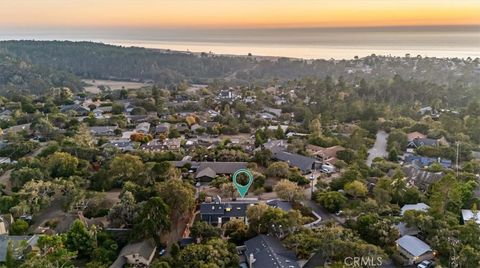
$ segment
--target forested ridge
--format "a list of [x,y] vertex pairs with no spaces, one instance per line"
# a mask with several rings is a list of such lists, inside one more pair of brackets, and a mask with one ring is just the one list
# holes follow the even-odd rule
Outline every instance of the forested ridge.
[[414,57],[403,58],[399,57],[388,57],[372,55],[364,58],[357,58],[350,60],[315,60],[311,61],[294,59],[281,58],[276,61],[269,60],[265,58],[226,56],[202,53],[197,54],[132,47],[123,47],[90,42],[50,41],[2,41],[0,45],[0,53],[8,54],[38,65],[70,72],[82,77],[91,78],[106,78],[152,80],[159,82],[170,83],[185,80],[192,82],[206,82],[212,79],[221,79],[226,78],[246,82],[272,80],[270,79],[288,80],[309,76],[324,77],[328,75],[335,77],[343,76],[347,79],[363,74],[366,78],[373,79],[381,77],[392,78],[396,73],[403,77],[429,81],[441,84],[448,84],[458,80],[479,84],[478,74],[474,70],[479,64],[478,59],[445,59]]
[[[197,54],[131,47],[122,47],[89,42],[51,41],[2,41],[0,45],[0,92],[8,92],[13,87],[37,94],[49,88],[65,86],[75,90],[82,89],[80,78],[144,81],[151,80],[161,87],[166,87],[183,82],[191,83],[222,84],[226,86],[251,85],[268,86],[275,85],[298,84],[307,89],[306,93],[319,104],[330,101],[327,97],[332,95],[329,91],[333,90],[335,94],[343,94],[342,98],[353,98],[376,103],[396,103],[413,104],[417,102],[430,105],[434,102],[441,102],[449,106],[466,106],[470,100],[478,98],[480,90],[480,66],[479,59],[448,59],[413,57],[389,57],[372,55],[364,58],[356,58],[349,60],[316,60],[312,61],[282,58],[275,60],[253,57],[222,56],[202,53]],[[333,87],[331,83],[338,83],[337,87]]]

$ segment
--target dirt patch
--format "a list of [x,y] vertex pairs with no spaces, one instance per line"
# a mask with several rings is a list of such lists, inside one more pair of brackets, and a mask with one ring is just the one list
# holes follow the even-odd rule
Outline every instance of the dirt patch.
[[102,86],[108,89],[112,90],[131,89],[136,89],[148,86],[151,84],[136,82],[122,81],[102,80],[91,80],[83,79],[85,80],[81,80],[89,85],[83,88],[88,92],[91,93],[95,93],[95,94],[100,92],[100,88],[98,88]]

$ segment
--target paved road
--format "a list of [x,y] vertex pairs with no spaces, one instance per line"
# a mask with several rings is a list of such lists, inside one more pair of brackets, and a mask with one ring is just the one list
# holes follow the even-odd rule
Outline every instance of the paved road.
[[385,131],[381,130],[377,132],[376,136],[376,140],[373,146],[368,152],[368,157],[366,163],[370,167],[373,161],[376,157],[385,157],[388,155],[387,152],[387,141],[388,135]]
[[[0,184],[6,185],[5,186],[5,190],[4,188],[3,192],[8,195],[12,195],[13,194],[12,189],[12,184],[10,179],[11,177],[11,172],[14,170],[12,169],[8,170],[4,173],[4,174],[0,176]],[[48,143],[38,143],[41,145],[36,150],[25,156],[26,157],[35,157],[46,147],[44,146]]]
[[[321,223],[323,223],[328,220],[332,219],[342,224],[345,223],[343,219],[331,213],[324,208],[318,205],[315,201],[311,200],[311,194],[312,190],[310,186],[309,188],[305,189],[305,205],[312,209],[315,213],[321,217]],[[321,173],[316,171],[313,175],[314,180],[313,183],[313,187],[315,187],[318,178],[320,177]],[[307,178],[311,179],[310,178],[311,175],[307,175]]]

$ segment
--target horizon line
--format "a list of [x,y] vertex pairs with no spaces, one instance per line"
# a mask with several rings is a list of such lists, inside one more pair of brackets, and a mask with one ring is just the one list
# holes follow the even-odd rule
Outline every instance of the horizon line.
[[198,27],[178,26],[136,26],[128,25],[106,26],[94,26],[90,25],[86,26],[69,26],[65,27],[59,26],[42,26],[38,27],[22,26],[7,26],[2,29],[13,30],[33,30],[31,31],[40,30],[119,30],[126,29],[137,30],[141,29],[146,30],[223,30],[285,30],[289,29],[293,30],[298,29],[326,29],[339,30],[374,29],[402,29],[415,30],[439,28],[477,28],[480,32],[480,23],[478,24],[427,24],[409,25],[411,24],[404,25],[400,24],[396,25],[370,25],[348,26],[324,26],[320,25],[304,26],[297,25],[289,26],[254,26],[248,27],[226,26],[222,27],[216,26],[202,26]]

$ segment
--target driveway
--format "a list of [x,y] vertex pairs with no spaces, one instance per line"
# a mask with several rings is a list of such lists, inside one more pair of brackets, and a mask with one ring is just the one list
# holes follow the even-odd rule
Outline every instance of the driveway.
[[[304,204],[314,211],[317,215],[321,217],[321,222],[332,219],[342,224],[345,223],[343,219],[331,213],[311,199],[312,195],[311,196],[312,190],[311,185],[310,183],[310,187],[306,188],[305,191],[305,199]],[[313,173],[313,187],[315,187],[318,178],[321,178],[321,173],[319,172],[315,172],[317,173]],[[310,179],[311,174],[306,177]]]
[[368,157],[366,163],[370,167],[373,161],[376,157],[386,157],[387,155],[387,141],[388,135],[385,131],[381,130],[377,132],[376,136],[376,140],[373,146],[368,152]]

